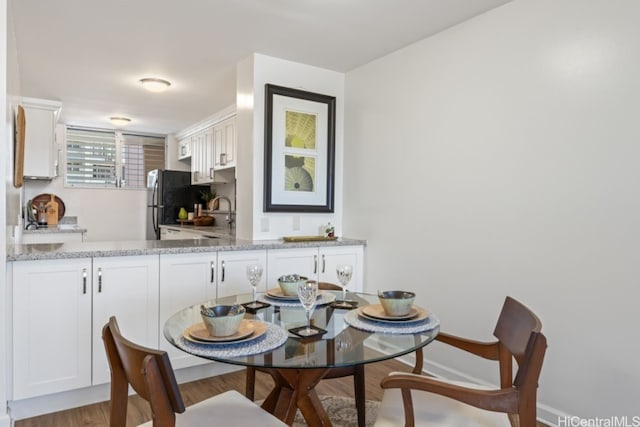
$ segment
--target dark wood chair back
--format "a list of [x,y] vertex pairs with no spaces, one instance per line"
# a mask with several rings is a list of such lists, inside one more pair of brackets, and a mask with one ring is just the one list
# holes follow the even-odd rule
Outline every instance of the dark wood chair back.
[[143,347],[124,338],[121,334],[115,317],[111,317],[103,329],[102,335],[111,371],[111,392],[110,427],[121,427],[126,425],[126,419],[129,383],[138,395],[149,402],[153,414],[154,426],[175,426],[175,413],[183,413],[185,408],[170,361],[166,352]]
[[[536,427],[536,407],[538,382],[547,346],[546,338],[541,331],[542,325],[540,320],[531,310],[511,297],[506,297],[494,331],[497,341],[486,343],[455,336],[442,332],[437,336],[436,340],[487,359],[498,361],[500,378],[500,390],[480,390],[471,386],[467,387],[424,376],[391,375],[382,380],[382,388],[401,388],[405,417],[405,424],[409,426],[414,424],[413,410],[414,406],[409,390],[413,389],[426,391],[448,397],[484,410],[518,415],[519,427]],[[517,373],[513,378],[513,359],[517,364]]]

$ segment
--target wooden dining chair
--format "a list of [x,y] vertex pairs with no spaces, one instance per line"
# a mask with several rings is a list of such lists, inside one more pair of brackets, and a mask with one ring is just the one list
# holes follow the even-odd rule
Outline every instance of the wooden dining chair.
[[126,425],[128,397],[128,386],[131,385],[134,391],[151,405],[152,420],[141,426],[161,427],[210,425],[214,419],[217,425],[241,426],[248,425],[273,426],[287,426],[285,424],[234,390],[225,392],[191,406],[185,408],[170,361],[166,352],[143,347],[127,340],[121,335],[115,316],[103,327],[102,335],[111,372],[110,427],[122,427]]
[[[365,374],[364,365],[351,366],[330,368],[326,375],[322,379],[340,378],[350,376],[354,376],[354,386],[355,400],[358,423],[358,427],[365,427],[365,414],[366,399],[365,390]],[[256,370],[264,372],[262,368],[247,367],[246,376],[246,397],[254,401],[255,387],[255,380]],[[341,286],[328,282],[318,282],[318,290],[342,290]]]
[[[477,385],[414,374],[391,373],[380,382],[384,392],[375,427],[427,425],[432,426],[511,426],[510,417],[516,416],[520,427],[536,427],[536,410],[538,379],[540,374],[547,345],[545,336],[541,332],[541,323],[537,316],[522,304],[508,296],[505,301],[494,332],[497,341],[488,343],[474,341],[440,332],[437,340],[483,358],[498,361],[500,382],[500,388],[494,389]],[[518,365],[517,374],[513,376],[513,358]]]

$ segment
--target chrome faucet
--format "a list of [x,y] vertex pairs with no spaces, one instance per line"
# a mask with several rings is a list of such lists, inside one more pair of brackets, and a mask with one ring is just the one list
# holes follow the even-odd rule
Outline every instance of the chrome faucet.
[[213,200],[215,206],[215,201],[222,199],[227,201],[229,207],[227,215],[227,223],[229,227],[229,230],[232,231],[233,218],[232,217],[232,206],[231,202],[229,198],[225,196],[218,196],[213,199]]

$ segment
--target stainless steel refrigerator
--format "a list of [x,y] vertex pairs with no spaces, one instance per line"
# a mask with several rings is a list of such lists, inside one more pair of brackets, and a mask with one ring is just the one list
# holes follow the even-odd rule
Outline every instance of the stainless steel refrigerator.
[[198,203],[198,187],[191,186],[191,172],[156,169],[149,172],[147,179],[147,190],[148,194],[147,211],[146,240],[160,240],[160,230],[159,225],[174,225],[178,223],[178,213],[180,208],[183,207],[188,211],[192,211],[194,203]]

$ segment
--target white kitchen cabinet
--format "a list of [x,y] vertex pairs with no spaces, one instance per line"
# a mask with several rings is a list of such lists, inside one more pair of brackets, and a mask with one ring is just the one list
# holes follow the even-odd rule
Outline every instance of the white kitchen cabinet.
[[363,291],[363,246],[335,246],[334,247],[275,249],[268,251],[268,286],[277,285],[277,278],[285,274],[298,274],[314,280],[339,284],[336,273],[336,265],[341,264],[351,264],[353,268],[353,276],[346,289],[352,291]]
[[57,176],[57,167],[59,151],[55,139],[55,127],[62,104],[58,102],[31,98],[23,98],[22,104],[25,115],[25,137],[24,158],[23,177],[51,180]]
[[[174,369],[178,369],[208,363],[206,359],[201,358],[190,355],[176,348],[165,339],[162,330],[168,318],[186,307],[214,299],[216,295],[216,271],[217,252],[197,254],[164,254],[160,256],[160,276],[159,323],[160,327],[159,336],[160,349],[167,351]],[[200,321],[199,309],[194,311],[194,323]]]
[[217,298],[220,298],[241,293],[248,293],[252,292],[252,288],[247,278],[246,267],[251,264],[261,264],[263,267],[263,275],[257,287],[259,293],[266,291],[267,254],[266,250],[252,250],[250,251],[239,251],[219,252],[217,263]]
[[13,263],[13,399],[17,400],[91,386],[91,317],[92,302],[91,285],[91,259],[80,259],[29,261],[17,261]]
[[146,255],[142,256],[99,257],[93,258],[93,385],[110,382],[110,372],[101,336],[103,327],[108,321],[111,316],[116,316],[123,335],[132,341],[144,346],[158,348],[158,331],[159,255]]
[[211,127],[199,132],[191,137],[192,149],[191,161],[192,183],[198,185],[212,183],[214,179],[213,158],[214,149],[213,144],[213,136],[214,134],[213,127]]
[[187,159],[191,157],[191,138],[189,137],[178,141],[178,159],[180,160]]
[[214,170],[220,170],[235,167],[236,137],[235,117],[232,117],[221,122],[213,127],[214,165],[213,163]]

